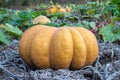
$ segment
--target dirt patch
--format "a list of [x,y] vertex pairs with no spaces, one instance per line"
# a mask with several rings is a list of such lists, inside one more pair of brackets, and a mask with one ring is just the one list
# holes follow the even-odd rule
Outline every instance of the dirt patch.
[[72,70],[64,69],[56,70],[48,69],[38,70],[34,70],[30,69],[20,57],[18,53],[18,45],[19,41],[17,40],[13,40],[11,45],[9,46],[5,46],[4,45],[3,50],[0,51],[0,80],[120,80],[120,45],[111,43],[106,43],[99,40],[98,42],[99,44],[99,56],[94,64],[90,66],[87,66],[79,70]]

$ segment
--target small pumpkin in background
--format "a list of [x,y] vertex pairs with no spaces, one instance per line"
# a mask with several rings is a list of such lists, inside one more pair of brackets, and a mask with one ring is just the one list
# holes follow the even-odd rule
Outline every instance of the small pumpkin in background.
[[33,18],[33,22],[32,20],[33,24],[38,24],[39,23],[43,24],[50,23],[52,21],[50,19],[43,15],[41,15],[39,16],[34,19]]
[[53,14],[57,12],[57,7],[56,6],[53,6],[49,7],[46,11],[47,14]]
[[72,11],[72,8],[68,6],[65,6],[66,11],[69,13],[73,12]]
[[31,66],[35,66],[39,69],[51,68],[54,69],[69,69],[67,68],[74,69],[79,69],[86,65],[91,65],[96,59],[98,55],[98,46],[96,38],[93,33],[86,29],[81,27],[62,27],[58,28],[42,25],[36,25],[25,31],[20,40],[19,47],[19,53],[22,58],[27,64]]
[[66,11],[66,9],[62,7],[60,6],[62,5],[56,5],[56,9],[57,7],[56,12],[61,13],[65,13]]
[[65,12],[71,13],[72,12],[72,8],[67,6],[63,7],[62,6],[57,4],[58,5],[53,5],[49,7],[46,11],[47,14],[53,14],[57,12],[60,13],[67,13]]

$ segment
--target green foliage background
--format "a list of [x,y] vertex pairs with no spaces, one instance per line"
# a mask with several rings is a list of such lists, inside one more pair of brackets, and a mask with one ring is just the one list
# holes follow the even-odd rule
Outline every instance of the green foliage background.
[[[93,2],[86,2],[86,4],[74,4],[70,3],[66,4],[62,4],[62,6],[66,6],[72,7],[72,12],[70,13],[60,13],[50,14],[46,14],[46,9],[51,5],[49,4],[43,3],[38,6],[37,8],[33,9],[31,9],[17,10],[5,8],[0,8],[0,42],[7,44],[7,45],[10,44],[11,39],[15,37],[16,38],[20,38],[20,37],[25,30],[35,25],[32,22],[33,19],[40,15],[44,15],[48,17],[51,21],[51,23],[48,23],[44,25],[59,27],[62,26],[71,26],[84,27],[90,30],[104,41],[114,42],[116,41],[120,41],[120,1],[116,0],[110,0],[110,2],[106,2],[106,0],[101,1],[103,2],[97,2],[99,1]],[[28,3],[29,6],[29,3],[33,1],[33,4],[35,4],[44,0],[30,0],[28,1],[26,0],[21,0],[22,4],[21,2],[22,6],[24,2],[25,5]],[[5,6],[5,5],[10,4],[10,1],[15,1],[13,0],[0,0],[0,6],[6,7]],[[11,2],[12,5],[16,3],[12,3]],[[28,2],[26,3],[25,1],[27,1]],[[54,0],[55,3],[56,0]],[[18,0],[14,0],[16,1]],[[117,23],[119,24],[116,24]]]

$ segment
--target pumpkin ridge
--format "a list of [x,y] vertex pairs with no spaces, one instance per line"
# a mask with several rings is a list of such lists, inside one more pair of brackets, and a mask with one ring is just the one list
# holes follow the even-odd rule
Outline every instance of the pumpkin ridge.
[[56,28],[54,27],[48,27],[44,28],[39,32],[37,34],[34,38],[32,42],[31,43],[31,57],[33,61],[33,62],[37,68],[43,68],[41,69],[45,68],[49,68],[50,67],[49,56],[49,50],[50,40],[52,35]]
[[80,28],[76,27],[74,28],[79,31],[82,35],[85,41],[85,42],[87,49],[87,55],[85,65],[89,65],[93,63],[97,57],[98,55],[98,46],[97,41],[93,33],[86,29],[81,27]]
[[35,67],[35,63],[34,65],[32,58],[31,60],[31,46],[30,46],[34,38],[37,34],[39,32],[44,28],[46,27],[44,26],[45,27],[41,27],[36,30],[29,38],[30,39],[25,40],[28,42],[26,42],[26,46],[25,53],[29,53],[29,56],[30,62],[32,65],[32,67]]
[[[21,39],[19,43],[19,51],[20,55],[24,61],[30,65],[34,65],[31,63],[30,57],[29,59],[28,55],[29,57],[29,53],[26,53],[25,49],[26,49],[27,40],[28,40],[30,36],[31,38],[32,33],[35,33],[38,28],[39,30],[40,26],[38,25],[35,26],[30,28],[29,30],[25,31],[21,38]],[[37,28],[37,29],[36,30],[36,28]],[[31,32],[31,33],[30,34],[30,32]],[[26,57],[26,55],[27,55],[27,56]]]
[[86,46],[84,40],[82,36],[76,29],[72,28],[67,28],[70,30],[73,40],[73,55],[72,60],[70,65],[70,69],[79,69],[84,66],[86,59],[87,51]]
[[63,27],[61,27],[55,31],[52,37],[52,40],[50,50],[50,63],[52,68],[55,69],[62,69],[69,68],[71,60],[72,60],[73,52],[73,43],[71,43],[72,41],[72,37],[70,32],[67,28]]

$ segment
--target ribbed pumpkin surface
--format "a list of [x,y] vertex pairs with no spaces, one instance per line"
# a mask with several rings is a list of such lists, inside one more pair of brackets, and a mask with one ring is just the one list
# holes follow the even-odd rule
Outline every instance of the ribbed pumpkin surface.
[[19,53],[20,55],[27,64],[31,66],[35,66],[40,69],[50,68],[57,69],[68,69],[66,68],[75,69],[79,69],[84,66],[92,64],[96,59],[98,55],[98,46],[97,41],[93,33],[86,29],[81,27],[59,27],[61,28],[50,27],[42,25],[38,25],[32,27],[26,31],[24,33],[21,38],[19,45]]

